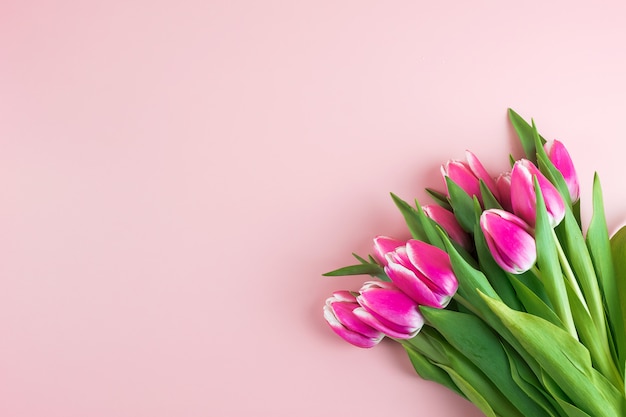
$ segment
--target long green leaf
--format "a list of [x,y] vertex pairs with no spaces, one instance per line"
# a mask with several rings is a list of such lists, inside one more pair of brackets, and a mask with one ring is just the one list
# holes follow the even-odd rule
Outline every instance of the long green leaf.
[[612,393],[606,391],[601,387],[595,385],[591,360],[587,349],[563,330],[547,321],[533,315],[512,310],[499,301],[483,295],[485,301],[526,350],[532,355],[547,374],[551,376],[558,385],[572,401],[574,405],[592,416],[613,417],[622,416],[622,403],[614,399]]
[[360,275],[364,275],[379,276],[384,273],[383,269],[379,265],[367,263],[368,264],[361,264],[348,266],[344,267],[322,274],[324,276],[339,276]]
[[448,373],[452,380],[469,400],[484,413],[486,417],[498,417],[494,411],[490,402],[482,396],[473,383],[466,380],[454,369],[450,367],[441,365],[441,368],[445,370]]
[[501,345],[506,354],[509,361],[511,375],[516,384],[537,404],[541,407],[548,416],[555,417],[562,415],[560,408],[552,398],[545,390],[543,386],[536,377],[523,359],[505,342]]
[[565,328],[565,326],[553,310],[534,292],[525,284],[515,276],[510,276],[510,281],[515,289],[517,295],[524,306],[524,307],[527,312],[542,318],[562,328]]
[[448,210],[452,210],[452,208],[450,204],[449,203],[447,195],[445,194],[430,188],[425,188],[426,192],[431,196],[435,203]]
[[450,196],[450,203],[453,209],[453,211],[462,228],[469,233],[473,232],[475,224],[474,204],[473,198],[467,194],[464,190],[451,179],[446,177],[447,188]]
[[606,307],[609,323],[618,356],[613,358],[620,367],[620,373],[624,373],[623,363],[626,353],[626,328],[619,296],[619,290],[616,279],[604,209],[602,190],[597,172],[594,176],[593,191],[593,214],[587,231],[586,242],[598,279]]
[[413,238],[418,240],[427,241],[427,237],[422,227],[422,224],[419,218],[419,214],[417,210],[412,206],[408,203],[397,196],[393,193],[391,193],[391,197],[401,213],[404,218],[408,228]]
[[502,393],[523,415],[540,417],[546,415],[541,407],[534,402],[514,381],[510,372],[509,362],[498,337],[484,322],[474,315],[433,308],[421,307],[422,312],[427,321],[441,333],[449,343],[484,373],[498,388]]
[[420,353],[410,346],[405,344],[404,347],[415,370],[422,379],[429,380],[444,386],[462,396],[465,397],[463,393],[456,385],[447,373],[442,369],[427,359],[426,356]]
[[[617,297],[621,307],[622,321],[626,323],[626,226],[620,229],[610,239],[611,250],[617,290],[615,294]],[[626,352],[619,352],[620,364],[623,369],[626,358]]]
[[534,178],[534,184],[536,196],[536,215],[535,236],[537,255],[537,262],[541,272],[541,277],[549,298],[554,309],[561,322],[565,325],[565,329],[575,338],[577,338],[577,334],[572,315],[561,268],[559,262],[557,250],[553,238],[553,234],[544,200],[538,182],[537,178]]
[[[527,159],[536,162],[536,151],[533,130],[530,124],[529,124],[518,114],[513,110],[509,108],[508,113],[509,119],[517,134]],[[546,141],[542,138],[541,138],[544,142]]]

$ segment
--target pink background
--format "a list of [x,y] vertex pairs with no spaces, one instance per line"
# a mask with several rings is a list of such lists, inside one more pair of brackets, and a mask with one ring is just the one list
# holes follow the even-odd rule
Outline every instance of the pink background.
[[426,202],[423,187],[442,188],[437,167],[448,158],[461,158],[466,147],[473,150],[494,174],[507,167],[508,153],[519,151],[506,118],[507,106],[535,119],[544,136],[564,140],[577,163],[583,190],[583,210],[588,210],[592,173],[597,169],[602,177],[611,230],[626,221],[626,195],[623,191],[626,96],[626,6],[621,2],[590,2],[418,1],[379,2],[369,1],[4,1],[0,3],[0,415],[8,417],[267,416],[421,416],[480,416],[472,405],[442,388],[415,376],[402,350],[388,342],[368,351],[351,347],[334,335],[322,319],[322,302],[335,289],[357,289],[364,278],[321,278],[320,273],[351,263],[351,251],[367,254],[374,234],[407,235],[388,192]]

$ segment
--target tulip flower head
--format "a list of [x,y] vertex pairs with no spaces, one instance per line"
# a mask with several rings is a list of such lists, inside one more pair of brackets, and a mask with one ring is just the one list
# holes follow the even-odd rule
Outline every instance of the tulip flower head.
[[360,307],[355,296],[350,291],[335,291],[333,296],[327,299],[324,308],[324,317],[334,332],[348,342],[358,347],[365,348],[369,348],[374,346],[380,342],[384,336],[381,332],[363,322],[353,311]]
[[384,266],[387,262],[385,257],[387,253],[394,251],[398,247],[402,246],[406,243],[389,237],[383,236],[377,236],[374,240],[374,256],[379,263]]
[[544,149],[550,160],[560,173],[562,174],[568,189],[570,197],[572,203],[577,201],[579,198],[579,183],[577,174],[572,160],[565,146],[559,140],[552,140],[554,141],[549,141],[544,144]]
[[450,237],[453,240],[467,250],[471,250],[472,244],[470,237],[463,229],[452,212],[438,205],[437,204],[423,206],[422,208],[425,214],[443,228]]
[[565,208],[563,199],[556,188],[539,170],[530,160],[522,159],[515,162],[511,175],[511,200],[513,212],[531,226],[534,227],[536,219],[536,197],[533,177],[536,177],[545,203],[551,225],[554,227],[559,224],[564,217],[565,213]]
[[500,174],[496,180],[496,186],[498,191],[499,197],[499,202],[504,209],[510,212],[514,211],[513,210],[511,202],[511,172],[506,172],[501,174]]
[[481,179],[497,199],[498,197],[496,184],[477,157],[469,151],[466,151],[466,161],[452,160],[441,166],[441,172],[444,178],[448,177],[453,181],[470,196],[476,196],[482,204],[482,197],[480,189],[480,181]]
[[421,329],[424,323],[424,319],[419,310],[418,304],[405,294],[391,282],[375,281],[365,282],[356,301],[362,306],[354,310],[354,314],[363,322],[390,337],[400,339],[409,339],[415,336]]
[[529,270],[535,263],[537,258],[535,238],[530,234],[530,227],[520,218],[508,212],[497,209],[490,209],[483,212],[480,218],[480,225],[490,251],[494,259],[503,270],[515,274],[520,274]]
[[405,247],[400,247],[387,255],[387,265],[384,270],[393,283],[419,304],[437,308],[445,308],[458,288],[458,282],[452,268],[448,254],[439,248],[418,240],[409,240]]

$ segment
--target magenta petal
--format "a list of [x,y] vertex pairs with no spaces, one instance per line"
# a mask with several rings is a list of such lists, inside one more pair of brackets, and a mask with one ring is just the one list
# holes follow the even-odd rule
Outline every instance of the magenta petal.
[[419,278],[415,273],[404,266],[396,263],[389,263],[385,269],[387,274],[397,287],[407,294],[412,299],[418,304],[423,305],[440,308],[441,306],[437,297],[433,292],[433,290],[427,286],[425,282]]
[[530,225],[534,227],[536,219],[536,198],[533,177],[536,177],[543,196],[548,214],[550,218],[550,222],[553,227],[560,223],[564,216],[565,212],[564,201],[557,190],[538,169],[532,162],[522,159],[515,163],[511,176],[511,194],[512,206],[515,213]]
[[496,185],[500,197],[499,201],[501,205],[505,210],[509,211],[513,210],[511,203],[511,174],[508,172],[500,175],[496,181]]
[[334,332],[348,342],[358,347],[365,348],[370,348],[379,343],[383,336],[382,332],[378,332],[378,336],[374,338],[365,336],[357,332],[348,329],[341,324],[334,315],[328,306],[324,306],[324,317]]
[[466,159],[469,166],[471,170],[477,178],[483,181],[487,187],[492,193],[496,199],[499,199],[499,194],[495,182],[484,167],[478,158],[474,154],[469,151],[466,151]]
[[374,257],[378,260],[381,265],[386,265],[386,261],[385,256],[388,253],[393,251],[397,248],[405,244],[405,242],[394,239],[389,237],[383,236],[377,236],[374,240]]
[[509,213],[499,210],[486,210],[481,216],[480,225],[491,253],[498,264],[505,270],[512,273],[518,274],[526,271],[532,267],[536,261],[536,246],[534,238],[527,231],[527,225]]
[[418,240],[409,240],[406,245],[407,254],[410,261],[429,281],[433,285],[442,293],[450,295],[455,293],[458,286],[458,282],[453,272],[448,254],[442,250],[434,246]]
[[371,288],[366,291],[362,291],[360,296],[357,299],[361,305],[369,312],[373,312],[382,317],[392,322],[401,326],[412,327],[418,327],[423,320],[417,308],[417,304],[410,298],[399,290],[383,289]]
[[481,194],[478,180],[466,164],[460,161],[450,161],[447,165],[447,170],[446,168],[447,175],[453,181],[470,196],[476,196],[480,198]]
[[388,336],[399,339],[409,339],[415,336],[422,327],[408,328],[403,329],[392,325],[384,320],[381,320],[371,313],[362,308],[356,308],[355,313],[359,318],[359,319]]
[[422,207],[424,213],[442,227],[450,237],[453,240],[466,249],[471,251],[472,244],[468,235],[461,227],[453,213],[440,206],[432,204],[434,205],[427,205]]
[[544,148],[550,160],[563,176],[568,189],[571,201],[574,202],[579,199],[579,183],[577,174],[572,160],[565,146],[559,140],[554,140],[545,143]]
[[353,303],[336,302],[328,304],[338,321],[343,324],[347,328],[368,337],[373,338],[379,337],[379,333],[374,329],[364,323],[355,316],[353,312],[355,308],[359,307],[359,303]]

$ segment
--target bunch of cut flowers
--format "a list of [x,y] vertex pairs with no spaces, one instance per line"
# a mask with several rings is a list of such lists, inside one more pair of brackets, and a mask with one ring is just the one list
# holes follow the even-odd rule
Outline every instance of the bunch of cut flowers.
[[610,237],[607,228],[599,177],[593,177],[592,212],[586,232],[581,228],[579,181],[567,148],[558,140],[546,141],[531,124],[509,108],[509,118],[521,142],[526,158],[510,158],[511,170],[493,178],[475,155],[468,151],[465,161],[450,160],[441,167],[446,192],[426,189],[433,202],[427,205],[413,204],[391,194],[413,238],[406,241],[384,236],[374,237],[373,253],[366,257],[354,255],[359,263],[323,274],[329,276],[370,275],[358,291],[337,291],[325,302],[324,317],[334,332],[348,342],[362,348],[371,348],[385,338],[402,344],[418,376],[449,388],[476,405],[488,417],[621,417],[626,415],[624,376],[626,359],[626,226]]

